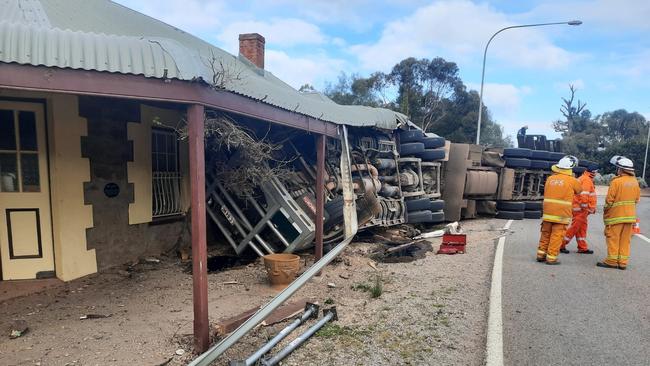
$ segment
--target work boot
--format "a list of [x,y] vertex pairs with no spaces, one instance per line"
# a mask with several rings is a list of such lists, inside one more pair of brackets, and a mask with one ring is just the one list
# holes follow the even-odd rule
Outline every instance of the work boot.
[[538,262],[546,262],[546,257],[537,257],[536,260]]
[[626,266],[621,266],[619,265],[618,269],[621,270],[626,270]]
[[558,260],[552,261],[548,261],[547,259],[546,264],[549,265],[559,265],[560,263],[560,261]]
[[618,266],[610,265],[606,263],[602,262],[599,262],[595,265],[598,267],[614,269],[620,268]]
[[577,253],[582,254],[592,254],[594,253],[593,250],[588,249],[583,251],[582,250],[578,250]]
[[570,253],[570,251],[568,249],[564,248],[560,248],[560,252],[566,254]]

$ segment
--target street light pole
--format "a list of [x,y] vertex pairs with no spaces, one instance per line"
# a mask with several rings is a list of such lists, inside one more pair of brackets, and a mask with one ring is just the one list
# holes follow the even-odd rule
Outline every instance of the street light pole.
[[504,31],[510,29],[518,28],[535,27],[541,26],[560,25],[568,25],[577,26],[583,23],[579,20],[571,20],[573,21],[562,22],[542,23],[532,24],[518,25],[505,27],[499,30],[491,36],[486,45],[484,51],[482,69],[481,84],[480,88],[479,101],[479,111],[478,116],[477,131],[476,144],[478,145],[480,142],[480,136],[482,117],[482,109],[483,105],[482,100],[484,84],[484,79],[486,60],[487,51],[489,46],[491,42],[495,37],[495,36]]
[[648,139],[646,140],[645,147],[645,157],[643,160],[643,180],[645,180],[645,168],[647,164],[648,166],[648,145],[650,145],[650,121],[648,121]]

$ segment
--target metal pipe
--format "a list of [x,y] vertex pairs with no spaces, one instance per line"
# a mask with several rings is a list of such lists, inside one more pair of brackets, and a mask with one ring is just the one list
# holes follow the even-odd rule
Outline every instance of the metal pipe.
[[336,308],[332,308],[324,311],[325,314],[323,318],[315,324],[302,334],[292,341],[283,349],[277,354],[270,359],[261,361],[263,366],[272,366],[277,364],[287,356],[301,345],[308,339],[325,325],[325,324],[334,319],[335,321],[337,318]]
[[306,307],[305,311],[301,317],[297,318],[289,325],[283,329],[274,337],[272,339],[244,361],[237,361],[231,362],[231,366],[249,366],[253,364],[293,331],[299,326],[311,318],[317,318],[319,309],[318,305],[308,303]]
[[314,260],[318,262],[323,255],[324,205],[324,191],[325,157],[325,151],[326,139],[325,135],[320,135],[317,137],[316,150],[317,159],[315,190],[316,199],[315,220],[315,247]]
[[569,25],[576,26],[582,24],[582,22],[578,20],[571,20],[573,21],[561,22],[544,23],[532,24],[518,25],[506,27],[501,29],[494,33],[488,41],[486,45],[484,50],[482,70],[481,83],[479,97],[479,108],[477,128],[476,144],[479,145],[480,143],[480,134],[482,118],[482,109],[483,105],[482,98],[483,94],[484,80],[486,60],[487,51],[490,44],[494,37],[503,31],[510,29],[518,28],[535,27],[541,26],[560,25]]
[[342,151],[340,164],[344,203],[344,214],[345,236],[344,240],[327,253],[321,260],[315,263],[275,297],[229,335],[223,339],[217,344],[191,362],[188,366],[208,366],[247,333],[254,328],[289,298],[317,273],[341,253],[352,240],[358,229],[358,224],[356,212],[355,197],[352,186],[349,146],[347,136],[347,130],[345,125],[341,125],[339,131],[342,142]]

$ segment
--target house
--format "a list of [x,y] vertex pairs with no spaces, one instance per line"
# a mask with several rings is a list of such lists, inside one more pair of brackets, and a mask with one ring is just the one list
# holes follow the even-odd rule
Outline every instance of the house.
[[[205,215],[203,123],[206,110],[221,111],[253,121],[262,121],[302,131],[318,138],[337,138],[337,125],[368,126],[392,130],[406,118],[389,110],[339,105],[319,95],[299,93],[264,69],[264,38],[257,34],[240,35],[240,56],[234,56],[180,30],[108,0],[0,0],[0,205],[0,281],[56,277],[66,282],[143,256],[157,254],[190,239],[185,229],[190,211],[194,264],[205,262]],[[195,264],[195,316],[201,317],[201,327],[207,327],[207,306],[200,292],[206,290],[205,268]],[[176,130],[187,122],[190,138],[179,142]],[[199,331],[204,338],[201,349],[207,345],[207,328]]]

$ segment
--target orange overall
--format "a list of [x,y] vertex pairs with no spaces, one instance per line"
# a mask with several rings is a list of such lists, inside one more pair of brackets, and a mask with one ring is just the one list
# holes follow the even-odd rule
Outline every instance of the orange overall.
[[545,260],[549,263],[556,262],[568,224],[570,224],[572,217],[572,206],[574,195],[578,194],[582,191],[582,187],[580,183],[573,175],[571,169],[560,169],[554,166],[553,170],[556,174],[551,175],[545,182],[543,207],[543,214],[541,228],[541,232],[537,254],[537,259],[541,261]]
[[574,236],[576,238],[578,251],[583,252],[587,251],[588,247],[586,239],[588,228],[588,215],[595,213],[597,203],[597,199],[593,179],[593,173],[586,171],[577,179],[582,185],[582,190],[579,195],[574,196],[573,203],[573,219],[564,237],[561,248],[564,249]]
[[626,268],[630,253],[630,245],[632,233],[632,228],[636,221],[636,205],[639,201],[640,197],[640,188],[634,175],[624,174],[614,178],[609,187],[604,209],[604,213],[605,233],[608,253],[604,263],[611,266],[617,266],[621,268]]

